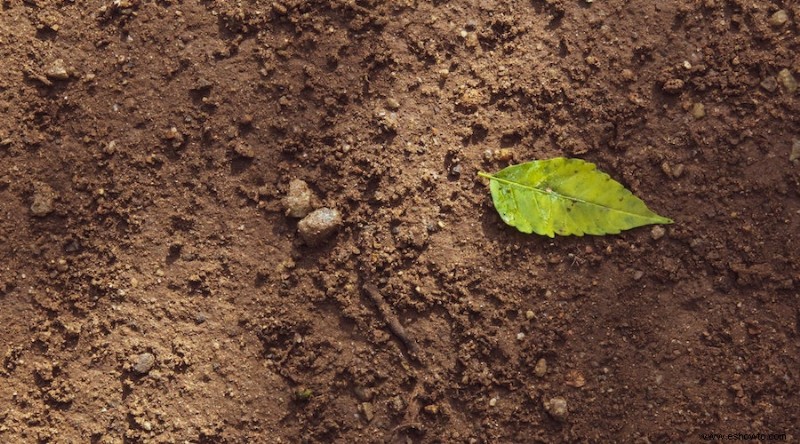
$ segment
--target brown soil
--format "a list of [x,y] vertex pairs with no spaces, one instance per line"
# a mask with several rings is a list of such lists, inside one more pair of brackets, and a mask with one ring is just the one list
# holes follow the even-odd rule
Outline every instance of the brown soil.
[[[636,0],[432,1],[329,0],[157,1],[128,0],[73,2],[3,0],[0,11],[0,441],[9,443],[526,442],[695,442],[705,433],[784,433],[788,442],[800,437],[800,165],[790,160],[793,144],[800,144],[800,101],[786,73],[800,79],[800,6],[790,1],[739,0],[663,1]],[[646,227],[614,236],[551,239],[521,234],[501,223],[478,171],[494,171],[509,163],[558,156],[578,157],[594,162],[645,200],[653,210],[676,220],[662,236]],[[334,236],[316,247],[306,246],[297,233],[297,219],[286,217],[281,200],[295,177],[309,182],[321,205],[341,210],[345,223]],[[784,9],[787,23],[771,17]]]

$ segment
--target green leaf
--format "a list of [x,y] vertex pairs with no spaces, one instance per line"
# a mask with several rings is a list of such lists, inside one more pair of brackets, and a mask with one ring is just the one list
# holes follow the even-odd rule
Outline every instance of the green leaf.
[[593,235],[616,234],[623,230],[651,224],[668,224],[674,222],[649,210],[644,202],[607,174],[597,170],[595,164],[578,159],[554,158],[555,159],[533,161],[508,167],[494,174],[478,173],[481,177],[490,178],[490,188],[495,208],[506,223],[525,233],[535,233],[552,237],[556,235]]

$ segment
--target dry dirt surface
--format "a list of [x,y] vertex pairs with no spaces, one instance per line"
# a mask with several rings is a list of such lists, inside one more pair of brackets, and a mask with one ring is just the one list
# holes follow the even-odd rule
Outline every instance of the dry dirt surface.
[[[739,433],[776,441],[800,439],[800,119],[800,5],[795,1],[685,0],[381,1],[377,0],[91,1],[2,0],[0,15],[0,443],[388,443],[699,442]],[[478,171],[495,171],[511,163],[561,156],[578,157],[596,163],[675,224],[635,229],[616,236],[548,238],[521,234],[501,221]],[[324,206],[333,225],[304,227],[295,216]],[[297,208],[285,209],[290,188]]]

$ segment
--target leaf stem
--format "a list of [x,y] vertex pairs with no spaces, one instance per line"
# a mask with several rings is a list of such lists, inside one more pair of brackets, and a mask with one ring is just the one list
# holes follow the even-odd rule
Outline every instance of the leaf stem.
[[476,174],[480,177],[491,179],[495,177],[491,175],[491,174],[480,171]]

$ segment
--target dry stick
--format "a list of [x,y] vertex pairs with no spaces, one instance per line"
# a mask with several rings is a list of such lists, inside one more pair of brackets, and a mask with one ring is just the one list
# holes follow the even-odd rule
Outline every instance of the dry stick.
[[397,317],[393,312],[376,286],[371,283],[366,283],[363,287],[367,294],[374,303],[387,324],[390,330],[407,348],[409,356],[421,363],[418,346],[415,341],[408,336],[404,328],[400,323]]

